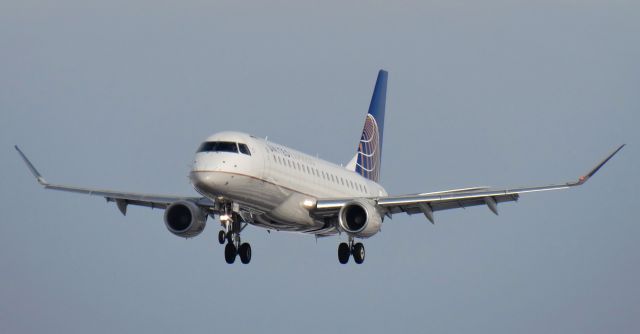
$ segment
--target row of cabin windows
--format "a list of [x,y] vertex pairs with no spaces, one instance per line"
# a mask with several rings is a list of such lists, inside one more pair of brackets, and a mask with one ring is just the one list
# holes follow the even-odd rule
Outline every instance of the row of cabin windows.
[[340,185],[341,184],[346,187],[349,187],[355,190],[358,190],[364,193],[367,193],[367,188],[361,184],[344,178],[333,175],[309,166],[277,155],[272,155],[273,161],[278,163],[286,167],[293,169],[297,169],[298,171],[305,172],[308,174]]
[[247,145],[242,143],[231,142],[221,141],[215,141],[213,142],[205,142],[201,144],[197,152],[222,152],[241,153],[247,155],[251,155],[250,151]]

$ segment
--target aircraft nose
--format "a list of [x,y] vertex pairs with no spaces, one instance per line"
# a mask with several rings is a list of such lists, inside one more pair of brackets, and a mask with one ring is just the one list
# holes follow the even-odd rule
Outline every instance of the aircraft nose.
[[196,156],[193,163],[192,171],[198,171],[207,170],[211,169],[212,165],[209,161],[210,160],[202,158],[198,155],[196,155]]
[[193,184],[198,187],[205,186],[214,186],[220,183],[221,180],[217,180],[220,179],[213,174],[216,172],[194,170],[191,173],[190,177]]
[[209,171],[199,171],[195,170],[191,172],[190,177],[192,183],[195,188],[204,193],[211,194],[219,194],[228,186],[229,182],[228,176],[221,172]]

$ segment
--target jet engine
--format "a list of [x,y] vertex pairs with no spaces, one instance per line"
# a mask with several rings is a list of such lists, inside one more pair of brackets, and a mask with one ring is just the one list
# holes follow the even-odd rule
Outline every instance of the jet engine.
[[175,235],[182,237],[189,238],[197,236],[204,230],[207,217],[207,212],[196,205],[195,203],[187,201],[179,201],[171,204],[165,209],[164,218],[165,224],[168,230]]
[[361,238],[368,238],[380,231],[380,227],[382,222],[382,218],[374,205],[368,201],[357,199],[346,204],[339,210],[338,221],[341,229],[350,235]]

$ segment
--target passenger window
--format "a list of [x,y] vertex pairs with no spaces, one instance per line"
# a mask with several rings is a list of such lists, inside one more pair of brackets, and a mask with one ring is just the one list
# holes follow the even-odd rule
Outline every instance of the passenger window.
[[249,149],[246,144],[239,143],[238,146],[241,153],[245,154],[250,156],[251,154]]

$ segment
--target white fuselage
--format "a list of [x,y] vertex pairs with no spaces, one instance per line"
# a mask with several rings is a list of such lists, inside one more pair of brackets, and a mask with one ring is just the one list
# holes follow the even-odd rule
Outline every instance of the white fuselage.
[[236,132],[222,132],[207,138],[206,142],[234,142],[247,145],[251,155],[235,152],[217,151],[197,152],[190,176],[191,182],[199,193],[215,201],[223,200],[238,203],[243,207],[250,208],[248,212],[241,213],[250,223],[270,229],[328,235],[337,232],[335,224],[309,215],[309,204],[320,198],[344,198],[385,196],[386,192],[379,184],[343,167],[280,145],[247,134]]

